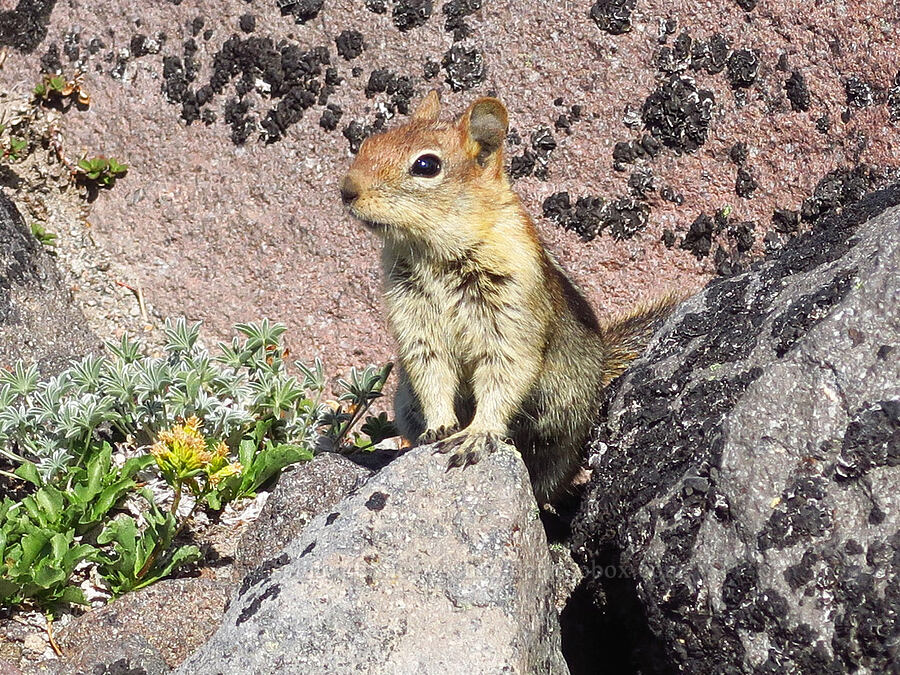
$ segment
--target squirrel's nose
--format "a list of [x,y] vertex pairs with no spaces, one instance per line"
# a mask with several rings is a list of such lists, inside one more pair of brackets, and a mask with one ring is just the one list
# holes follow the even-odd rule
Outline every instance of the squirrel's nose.
[[360,190],[356,182],[350,177],[350,176],[346,176],[341,180],[340,189],[342,201],[345,205],[351,204],[353,202],[358,198]]

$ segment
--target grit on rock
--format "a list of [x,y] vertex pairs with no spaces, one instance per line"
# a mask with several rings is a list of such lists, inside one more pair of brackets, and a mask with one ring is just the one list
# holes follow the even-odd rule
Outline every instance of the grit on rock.
[[[900,241],[900,185],[868,195],[856,204],[822,216],[812,230],[748,273],[715,283],[683,305],[657,337],[647,353],[622,379],[608,402],[608,416],[591,456],[594,478],[575,526],[574,550],[586,576],[584,591],[607,604],[610,616],[625,623],[612,639],[623,639],[622,660],[651,673],[673,668],[683,672],[890,672],[897,664],[900,606],[900,350]],[[623,619],[616,611],[634,610]]]
[[123,266],[117,280],[139,289],[161,315],[202,319],[213,338],[226,337],[234,323],[264,316],[287,323],[289,344],[299,360],[322,354],[332,373],[389,357],[392,346],[381,321],[376,243],[343,213],[336,182],[365,136],[396,122],[432,87],[444,89],[447,108],[460,110],[477,95],[497,94],[510,108],[509,166],[531,214],[547,213],[538,223],[542,235],[602,312],[626,309],[642,297],[669,288],[699,288],[712,273],[733,274],[795,233],[776,232],[775,211],[798,211],[822,176],[866,164],[879,170],[897,163],[900,114],[900,52],[895,48],[899,17],[885,3],[865,0],[846,12],[839,3],[718,1],[708,3],[618,0],[574,3],[395,0],[335,0],[125,3],[25,0],[0,13],[0,42],[9,52],[0,74],[0,88],[28,96],[43,72],[82,72],[90,107],[66,112],[60,121],[70,160],[83,154],[114,156],[129,165],[129,175],[111,190],[100,192],[89,216],[101,256]]
[[506,672],[517,673],[568,673],[559,649],[560,631],[551,591],[551,570],[546,540],[523,461],[507,446],[477,465],[448,473],[444,457],[435,457],[431,446],[423,446],[398,458],[330,512],[318,515],[284,551],[263,562],[245,577],[214,637],[179,668],[178,673],[257,673],[280,672],[329,673],[373,672],[414,673]]

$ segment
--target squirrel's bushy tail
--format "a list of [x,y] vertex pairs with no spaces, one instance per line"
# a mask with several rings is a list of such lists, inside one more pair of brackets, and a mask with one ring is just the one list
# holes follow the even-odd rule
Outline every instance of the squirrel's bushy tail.
[[635,358],[641,355],[654,332],[660,328],[665,320],[687,296],[673,292],[664,295],[636,308],[629,313],[611,318],[601,326],[602,343],[607,347],[605,375],[608,379],[604,385],[621,375]]

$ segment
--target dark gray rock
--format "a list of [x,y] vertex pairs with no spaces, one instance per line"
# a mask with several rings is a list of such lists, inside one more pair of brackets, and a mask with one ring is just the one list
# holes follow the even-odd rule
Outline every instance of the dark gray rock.
[[[130,669],[117,670],[116,664],[130,663],[132,668],[144,667],[148,674],[168,672],[207,640],[219,624],[234,585],[228,582],[202,578],[165,579],[141,590],[126,594],[108,605],[77,618],[58,635],[59,643],[65,655],[62,672],[94,672],[98,664],[107,669],[98,672],[131,673]],[[162,666],[151,668],[146,664],[158,664]]]
[[505,447],[474,467],[446,471],[446,459],[425,446],[406,453],[369,480],[361,491],[316,517],[282,553],[260,565],[245,578],[226,613],[222,626],[207,644],[180,666],[179,673],[433,673],[568,673],[560,653],[560,632],[551,592],[551,570],[547,545],[525,467],[519,456]]
[[[33,675],[164,675],[171,672],[160,652],[155,648],[142,636],[134,634],[119,635],[115,633],[99,631],[92,635],[89,643],[80,645],[77,651],[65,651],[63,659],[40,663],[31,670]],[[5,675],[6,671],[0,670]]]
[[338,454],[326,452],[316,456],[312,461],[292,466],[279,476],[257,520],[250,525],[240,539],[235,555],[235,577],[240,580],[252,568],[281,552],[309,522],[314,516],[331,507],[359,487],[368,479],[372,472]]
[[[627,579],[646,617],[643,635],[659,638],[668,667],[685,672],[809,673],[888,672],[896,668],[900,636],[900,268],[900,202],[900,186],[871,194],[841,213],[825,216],[810,234],[793,240],[779,255],[746,274],[713,284],[679,308],[642,359],[620,380],[608,404],[608,418],[592,451],[593,481],[574,526],[574,550],[599,601],[612,600],[608,568]],[[641,666],[651,649],[637,641],[633,662]]]
[[64,286],[52,259],[30,233],[15,205],[6,195],[0,192],[0,367],[10,365],[19,359],[36,364],[44,374],[60,370],[71,360],[102,349],[100,342],[88,329],[81,311],[73,304],[71,294]]

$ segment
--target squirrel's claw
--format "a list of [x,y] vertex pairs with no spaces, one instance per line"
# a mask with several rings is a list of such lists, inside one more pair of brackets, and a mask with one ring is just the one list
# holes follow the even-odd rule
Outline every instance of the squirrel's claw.
[[501,442],[505,440],[496,434],[488,432],[487,433],[471,432],[464,430],[436,443],[435,452],[445,454],[453,451],[448,460],[447,470],[458,467],[464,467],[478,463],[482,459],[497,451]]
[[442,425],[433,429],[427,429],[418,438],[418,445],[429,445],[443,440],[459,432],[459,427],[457,423],[454,425]]

